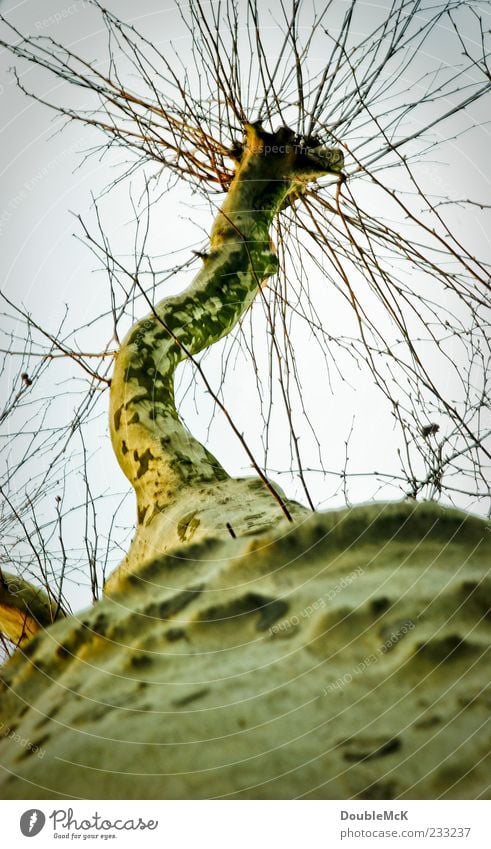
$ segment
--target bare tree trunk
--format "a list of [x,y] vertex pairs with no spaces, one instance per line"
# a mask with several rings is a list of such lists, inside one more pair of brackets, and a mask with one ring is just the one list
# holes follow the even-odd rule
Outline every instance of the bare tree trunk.
[[[344,159],[340,150],[322,147],[315,140],[299,139],[285,127],[273,135],[265,132],[257,125],[246,126],[246,139],[236,174],[212,228],[209,253],[199,274],[181,295],[160,301],[148,316],[133,327],[120,348],[112,381],[110,422],[112,439],[118,461],[136,491],[138,524],[135,539],[121,569],[134,572],[143,561],[182,542],[212,534],[222,538],[268,528],[283,515],[290,519],[309,511],[287,501],[277,487],[262,479],[232,480],[215,457],[190,434],[179,419],[174,400],[174,375],[177,365],[227,335],[249,307],[262,286],[277,269],[278,263],[268,230],[279,209],[290,202],[307,183],[327,173],[340,173]],[[106,590],[111,593],[118,581],[118,572],[109,580]]]

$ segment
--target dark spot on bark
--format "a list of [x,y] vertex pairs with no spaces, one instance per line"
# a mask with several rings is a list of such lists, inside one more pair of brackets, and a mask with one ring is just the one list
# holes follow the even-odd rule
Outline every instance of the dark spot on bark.
[[254,479],[249,482],[248,485],[249,489],[254,490],[261,490],[265,488],[265,485],[262,480],[258,478],[259,479]]
[[68,654],[75,654],[79,647],[91,639],[92,635],[89,629],[89,623],[84,621],[73,631],[68,636],[65,640],[62,647]]
[[177,628],[171,628],[167,630],[165,635],[168,641],[173,642],[186,638],[186,633],[184,629],[175,627]]
[[441,637],[435,637],[417,646],[418,656],[432,663],[453,662],[459,661],[470,656],[480,651],[479,647],[457,634],[451,634]]
[[36,740],[32,741],[28,741],[24,744],[24,748],[20,753],[15,759],[16,762],[19,762],[33,755],[38,755],[43,746],[49,739],[49,734],[45,734]]
[[108,618],[103,612],[97,615],[92,627],[93,632],[101,636],[105,636],[108,626]]
[[205,688],[195,692],[178,699],[172,700],[172,704],[177,707],[182,707],[187,705],[193,702],[206,696],[210,692],[209,688]]
[[125,643],[125,639],[129,636],[129,619],[124,622],[112,626],[108,635],[113,642],[117,642],[121,641],[123,647],[126,647]]
[[139,458],[139,468],[136,477],[137,479],[143,476],[148,470],[150,460],[154,459],[154,455],[151,453],[150,449],[146,449],[143,454]]
[[56,654],[59,658],[64,659],[70,656],[70,652],[66,645],[62,644],[58,645],[58,646],[56,650]]
[[181,319],[174,315],[172,309],[169,309],[166,313],[163,322],[165,325],[164,331],[164,335],[158,334],[160,338],[166,337],[169,341],[169,345],[176,344],[173,339],[169,339],[170,335],[166,329],[167,328],[172,331],[177,329],[181,327]]
[[101,719],[103,719],[107,716],[109,712],[115,709],[114,705],[100,704],[80,713],[73,721],[75,725],[86,724],[92,722],[96,722]]
[[27,644],[25,648],[23,648],[23,653],[24,657],[28,657],[32,656],[35,652],[39,645],[40,639],[40,634],[37,634],[31,638]]
[[146,654],[139,653],[132,656],[130,660],[130,665],[135,668],[147,667],[152,664],[152,657]]
[[260,608],[260,617],[256,627],[258,631],[264,631],[270,628],[276,621],[284,616],[288,611],[289,607],[288,603],[283,600],[272,600],[267,602],[264,606]]
[[136,586],[141,582],[141,578],[139,574],[137,573],[131,573],[126,576],[125,577],[125,582],[132,586]]
[[50,715],[46,715],[41,718],[34,724],[33,728],[34,730],[38,730],[50,722],[51,718],[51,716]]
[[386,596],[373,599],[370,603],[370,609],[371,613],[376,614],[382,613],[390,607],[390,601]]
[[415,729],[424,729],[431,728],[442,723],[442,719],[439,715],[431,715],[431,716],[425,717],[414,725]]
[[167,619],[184,609],[188,605],[201,594],[204,585],[200,585],[195,587],[187,589],[168,599],[158,602],[154,602],[145,608],[144,613],[147,616],[163,619]]
[[119,430],[121,421],[121,416],[123,408],[122,404],[115,412],[114,415],[114,426],[116,431]]
[[216,555],[223,548],[223,540],[219,538],[210,536],[197,543],[186,544],[175,550],[172,555],[162,555],[148,561],[140,566],[138,580],[152,581],[153,577],[160,578],[164,571],[169,571],[182,570],[183,566],[183,558],[188,565],[193,561],[202,564],[203,560]]
[[458,704],[465,709],[467,709],[473,706],[475,707],[480,706],[486,706],[486,708],[489,708],[489,698],[486,704],[486,691],[482,690],[472,694],[463,696],[459,696],[457,699]]
[[275,622],[286,614],[289,608],[287,602],[262,596],[255,593],[248,593],[238,598],[234,598],[223,604],[211,607],[205,610],[200,616],[201,621],[208,622],[219,622],[226,623],[233,619],[235,624],[239,618],[253,614],[259,614],[256,626],[257,631],[265,631]]
[[400,750],[402,745],[399,738],[394,738],[380,742],[375,739],[362,740],[362,739],[351,738],[344,741],[337,745],[343,750],[343,759],[350,762],[358,762],[372,760],[389,755]]
[[486,577],[480,581],[467,580],[462,583],[460,591],[460,598],[461,596],[467,609],[475,609],[478,613],[483,614],[486,619],[491,618],[491,579]]
[[147,506],[140,508],[139,506],[137,509],[137,516],[138,524],[142,525],[148,508],[148,504]]
[[46,734],[32,741],[33,745],[37,747],[38,749],[42,747],[44,743],[45,743],[49,740],[50,734]]

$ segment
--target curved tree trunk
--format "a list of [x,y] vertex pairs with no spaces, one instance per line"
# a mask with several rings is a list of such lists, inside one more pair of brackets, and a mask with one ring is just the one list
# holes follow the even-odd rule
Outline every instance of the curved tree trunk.
[[105,598],[78,617],[68,617],[43,629],[22,645],[4,669],[0,710],[0,789],[5,798],[407,798],[475,798],[488,793],[485,652],[489,642],[488,527],[482,520],[429,504],[379,504],[318,515],[288,501],[261,479],[234,480],[180,423],[174,403],[173,376],[177,364],[228,333],[276,266],[267,231],[275,213],[307,180],[342,167],[340,152],[321,149],[312,141],[301,149],[288,130],[270,136],[249,125],[246,145],[229,194],[212,230],[210,255],[190,287],[181,296],[163,301],[131,330],[118,355],[112,386],[111,431],[116,454],[137,495],[138,527],[129,555],[107,584]]
[[[344,161],[341,151],[296,138],[286,127],[271,136],[256,125],[247,125],[245,143],[234,179],[212,228],[209,253],[199,274],[181,295],[161,301],[146,318],[136,324],[125,339],[117,358],[111,388],[110,426],[113,444],[119,463],[136,491],[138,527],[133,544],[122,566],[122,571],[134,571],[149,557],[191,538],[199,539],[211,533],[220,537],[267,528],[285,514],[288,519],[306,512],[300,505],[288,504],[282,493],[266,481],[232,480],[215,457],[188,432],[177,415],[174,398],[174,375],[177,365],[227,335],[252,303],[262,285],[277,269],[278,263],[268,232],[275,214],[310,180],[340,171]],[[106,592],[111,592],[119,579],[120,571],[107,583]]]

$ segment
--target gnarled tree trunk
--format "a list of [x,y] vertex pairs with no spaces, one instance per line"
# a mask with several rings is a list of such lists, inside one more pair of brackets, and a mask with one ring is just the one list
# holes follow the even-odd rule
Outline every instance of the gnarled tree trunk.
[[218,536],[240,535],[271,526],[283,516],[304,515],[300,505],[287,505],[285,497],[265,481],[231,479],[216,458],[188,432],[180,420],[174,403],[174,372],[179,362],[203,350],[229,333],[256,297],[259,289],[277,269],[278,262],[268,232],[274,216],[309,180],[342,170],[343,158],[341,151],[297,138],[286,128],[271,136],[255,125],[248,125],[243,152],[233,181],[212,228],[209,253],[200,272],[183,294],[159,302],[150,315],[131,329],[118,355],[111,388],[111,430],[113,445],[121,467],[137,492],[138,524],[134,542],[120,571],[110,580],[106,591],[111,592],[122,573],[133,572],[152,555],[163,553],[183,541],[197,540],[211,534]]

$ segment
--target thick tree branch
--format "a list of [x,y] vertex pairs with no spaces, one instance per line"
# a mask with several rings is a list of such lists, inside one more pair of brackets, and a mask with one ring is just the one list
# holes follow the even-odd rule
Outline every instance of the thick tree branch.
[[0,632],[10,641],[16,645],[21,645],[31,637],[40,629],[48,626],[65,615],[58,605],[42,590],[33,586],[21,578],[0,570]]

